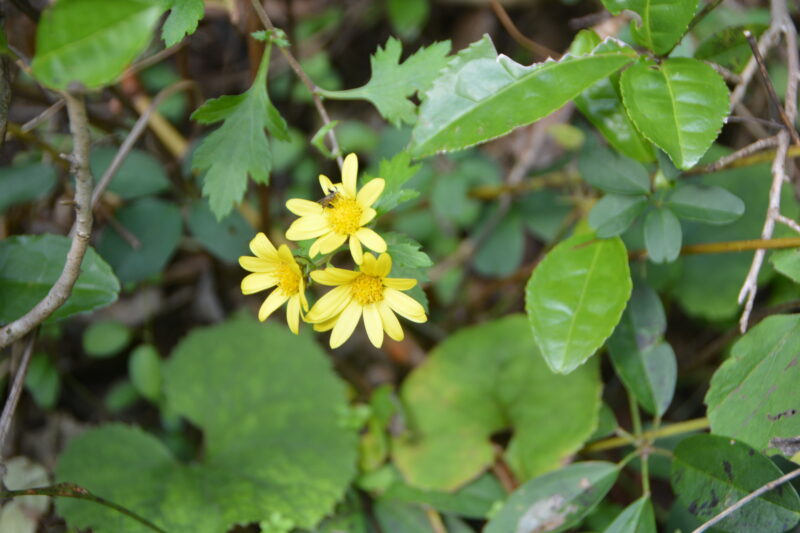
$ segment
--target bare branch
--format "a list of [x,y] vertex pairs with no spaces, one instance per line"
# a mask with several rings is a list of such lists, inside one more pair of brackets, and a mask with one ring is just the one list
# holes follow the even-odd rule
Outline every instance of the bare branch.
[[17,370],[1,415],[0,416],[0,473],[5,473],[5,469],[3,453],[5,440],[8,434],[16,407],[20,398],[33,350],[36,335],[35,332],[29,336],[25,345],[18,369]]

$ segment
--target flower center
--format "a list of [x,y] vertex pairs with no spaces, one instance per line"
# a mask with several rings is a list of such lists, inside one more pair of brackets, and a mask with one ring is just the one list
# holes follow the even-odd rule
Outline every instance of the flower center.
[[331,202],[329,207],[325,208],[325,211],[329,225],[335,233],[346,235],[350,235],[356,232],[361,226],[362,209],[355,199],[337,195]]
[[300,278],[288,263],[281,262],[276,273],[278,281],[278,289],[288,296],[293,296],[299,292]]
[[351,288],[352,294],[356,301],[362,305],[366,305],[376,303],[383,300],[383,285],[382,278],[361,274],[351,282]]

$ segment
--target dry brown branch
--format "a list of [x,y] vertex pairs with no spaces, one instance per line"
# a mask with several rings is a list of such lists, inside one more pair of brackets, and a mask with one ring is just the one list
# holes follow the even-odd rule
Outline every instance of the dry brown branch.
[[7,436],[11,426],[12,419],[22,391],[30,361],[32,356],[36,336],[35,332],[28,336],[18,367],[0,418],[0,481],[5,473],[5,469],[3,453],[4,445]]

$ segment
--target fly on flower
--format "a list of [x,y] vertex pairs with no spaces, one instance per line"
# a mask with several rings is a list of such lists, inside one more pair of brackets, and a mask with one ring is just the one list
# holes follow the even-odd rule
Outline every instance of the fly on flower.
[[286,205],[289,210],[300,217],[292,223],[286,233],[287,239],[296,241],[316,238],[309,250],[310,257],[333,252],[347,241],[354,261],[360,265],[363,257],[362,245],[378,253],[385,252],[387,248],[385,240],[373,230],[364,226],[374,219],[376,211],[371,207],[383,191],[386,182],[381,178],[374,178],[357,191],[358,160],[355,154],[349,154],[344,161],[342,171],[342,182],[334,185],[326,175],[320,175],[319,179],[325,198],[320,202],[294,198],[287,201]]
[[381,347],[385,331],[393,340],[403,340],[404,334],[395,313],[411,321],[420,323],[427,321],[424,309],[417,301],[402,292],[414,288],[417,280],[401,278],[389,278],[392,262],[390,255],[384,252],[377,258],[368,252],[364,257],[359,271],[355,271],[333,267],[311,272],[311,278],[317,283],[336,287],[319,299],[305,317],[306,322],[314,323],[314,329],[318,331],[333,330],[330,337],[330,348],[338,348],[351,336],[362,316],[368,337],[374,346]]
[[260,307],[258,317],[261,322],[267,319],[275,310],[288,301],[286,317],[290,329],[293,333],[298,334],[301,310],[308,311],[308,305],[305,295],[305,284],[302,272],[288,246],[282,244],[277,250],[263,233],[258,233],[250,243],[250,248],[255,256],[243,256],[239,258],[240,266],[251,273],[242,279],[241,286],[242,293],[246,295],[275,287]]

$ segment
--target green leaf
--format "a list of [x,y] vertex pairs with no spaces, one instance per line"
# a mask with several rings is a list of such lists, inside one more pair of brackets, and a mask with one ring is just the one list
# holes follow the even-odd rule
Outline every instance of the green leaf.
[[[122,199],[131,199],[143,196],[158,194],[169,188],[169,182],[163,167],[154,157],[142,150],[133,149],[127,156],[109,184],[108,191],[118,194]],[[100,147],[92,150],[90,157],[90,164],[92,172],[96,180],[100,179],[110,165],[119,149],[111,147]]]
[[[727,436],[711,435],[695,435],[685,439],[675,448],[671,477],[672,486],[681,503],[702,521],[706,521],[760,487],[782,475],[781,470],[767,458],[745,444]],[[778,533],[789,530],[800,520],[800,499],[791,484],[782,484],[779,489],[766,492],[721,521],[716,527],[726,531],[757,531],[761,533]]]
[[132,384],[143,397],[153,402],[158,402],[161,396],[162,384],[162,365],[161,360],[155,347],[148,344],[144,344],[135,348],[131,353],[128,363],[129,376]]
[[657,533],[653,508],[651,500],[648,496],[642,496],[623,510],[611,524],[605,529],[603,533]]
[[60,0],[43,11],[36,33],[36,52],[31,65],[34,76],[44,84],[52,88],[65,89],[73,82],[79,82],[89,89],[97,88],[113,83],[133,59],[146,48],[150,41],[153,30],[163,11],[162,5],[158,2],[134,0]]
[[10,166],[0,169],[0,215],[13,205],[27,202],[47,196],[51,191],[56,183],[55,171],[52,165],[34,163],[18,167]]
[[164,23],[162,30],[162,36],[167,47],[171,47],[181,41],[185,36],[193,34],[197,28],[199,20],[203,19],[204,13],[204,0],[169,0],[171,12]]
[[620,80],[623,101],[630,117],[641,133],[668,154],[677,167],[685,170],[694,166],[708,149],[716,138],[729,112],[729,93],[724,80],[709,66],[697,60],[686,58],[667,59],[658,65],[642,61],[623,72]]
[[378,176],[385,180],[385,189],[373,207],[380,213],[388,212],[401,204],[418,196],[420,192],[409,188],[404,188],[408,181],[417,175],[422,165],[412,165],[410,155],[403,150],[388,160],[384,159],[380,161]]
[[129,328],[119,321],[113,320],[104,320],[102,321],[92,322],[84,332],[83,339],[83,347],[87,355],[98,358],[104,358],[114,356],[127,346],[131,338],[131,332]]
[[648,48],[659,55],[669,52],[680,40],[688,28],[689,24],[697,10],[698,0],[602,0],[605,7],[615,15],[626,8],[640,15],[641,20],[632,21],[631,30],[638,43]]
[[659,417],[663,415],[671,402],[674,393],[677,375],[677,366],[674,352],[668,343],[661,341],[666,327],[666,320],[662,304],[656,292],[647,285],[637,283],[634,287],[632,294],[622,318],[607,343],[608,350],[616,372],[627,388],[648,412]]
[[272,159],[265,128],[275,137],[282,140],[289,140],[287,125],[267,96],[266,82],[271,48],[269,45],[263,55],[260,67],[252,86],[244,94],[209,100],[192,114],[193,119],[206,124],[224,120],[223,125],[206,137],[194,153],[192,159],[192,168],[208,171],[204,174],[203,195],[208,197],[211,209],[218,220],[224,218],[243,197],[247,187],[248,174],[257,183],[268,183]]
[[649,194],[651,190],[649,174],[646,168],[642,164],[613,152],[592,139],[587,143],[578,160],[578,167],[582,178],[591,185],[605,192],[626,195],[636,195]]
[[797,385],[800,374],[800,367],[797,363],[800,355],[800,315],[779,315],[769,317],[752,329],[733,346],[730,357],[719,368],[712,377],[710,388],[705,399],[712,431],[739,439],[757,449],[766,449],[772,437],[788,437],[800,435],[800,418],[797,414],[797,408],[800,403],[800,389]]
[[486,518],[498,502],[502,502],[506,497],[506,493],[499,481],[492,475],[487,473],[453,493],[423,490],[412,487],[399,480],[392,484],[382,495],[382,499],[407,503],[420,503],[431,507],[441,512],[456,514],[471,518]]
[[682,232],[679,220],[669,208],[661,207],[649,212],[645,219],[644,226],[644,238],[649,260],[656,263],[672,262],[679,256],[682,242]]
[[595,429],[600,401],[600,383],[596,364],[585,365],[568,376],[555,375],[547,368],[539,354],[523,316],[515,315],[464,330],[451,336],[405,379],[401,391],[409,432],[395,439],[393,445],[393,461],[411,486],[429,490],[452,491],[468,483],[494,462],[497,453],[490,436],[511,427],[514,433],[503,457],[518,479],[524,480],[559,466],[564,459],[578,450]]
[[428,18],[430,10],[429,4],[429,0],[388,0],[387,7],[390,22],[395,32],[399,34],[406,39],[413,39],[419,34]]
[[608,194],[595,204],[589,214],[588,219],[589,223],[596,231],[598,238],[604,238],[613,237],[622,233],[644,212],[648,205],[648,198],[642,195],[634,196]]
[[550,369],[561,374],[570,373],[589,359],[611,334],[619,321],[631,292],[632,285],[625,246],[619,238],[596,240],[592,235],[578,234],[560,243],[548,253],[533,272],[526,289],[526,309],[535,340]]
[[451,49],[450,41],[437,42],[427,47],[422,47],[401,64],[400,59],[402,48],[400,41],[390,37],[383,48],[379,47],[371,59],[372,76],[365,86],[353,89],[337,91],[329,91],[318,89],[319,94],[327,98],[340,99],[364,99],[373,103],[383,117],[394,125],[399,127],[402,123],[413,124],[417,121],[416,105],[408,99],[418,93],[422,93],[428,89],[439,72],[448,62],[447,55]]
[[793,250],[783,250],[776,252],[774,252],[770,258],[770,261],[777,271],[791,279],[796,283],[800,283],[800,250],[795,249]]
[[570,201],[561,194],[549,189],[542,189],[515,199],[515,207],[521,214],[528,230],[544,242],[549,244],[559,236],[571,212]]
[[[46,234],[37,236],[13,236],[0,241],[0,323],[8,323],[24,315],[45,296],[61,274],[71,242],[66,236]],[[116,301],[120,288],[119,282],[109,266],[93,249],[89,247],[81,264],[81,272],[72,290],[70,298],[50,316],[49,320],[61,319],[76,313],[91,311]]]
[[98,244],[98,252],[110,263],[121,282],[138,282],[156,275],[162,271],[176,248],[181,235],[182,221],[179,208],[173,204],[153,197],[144,197],[119,210],[116,214],[119,224],[125,228],[130,235],[136,238],[140,246],[135,248],[113,228],[109,227],[105,229]]
[[745,30],[750,31],[757,39],[769,27],[765,24],[752,23],[725,28],[704,40],[697,48],[694,55],[696,59],[705,60],[722,66],[736,73],[741,73],[747,63],[752,56],[752,51],[744,35]]
[[517,127],[527,125],[552,113],[587,88],[633,61],[636,55],[632,49],[614,41],[608,41],[602,44],[591,54],[579,57],[567,56],[559,61],[549,61],[525,67],[502,55],[498,56],[489,37],[485,35],[482,40],[472,44],[452,59],[427,92],[421,106],[419,118],[413,130],[410,151],[415,158],[425,157],[438,152],[462,149],[506,134]]
[[682,184],[667,197],[666,204],[674,214],[681,218],[711,224],[729,224],[743,215],[745,210],[745,204],[739,197],[720,187],[712,187],[687,184]]
[[427,254],[421,250],[421,244],[406,235],[394,232],[381,233],[387,244],[388,251],[393,260],[393,266],[420,269],[425,269],[433,266],[433,262]]
[[[164,368],[164,388],[171,411],[186,417],[204,432],[203,454],[190,464],[180,464],[157,439],[134,427],[111,425],[88,431],[72,440],[58,461],[58,480],[74,482],[149,519],[171,533],[216,533],[229,530],[233,525],[271,520],[275,516],[309,530],[341,499],[355,471],[356,435],[338,424],[338,414],[346,409],[345,387],[332,370],[327,356],[309,337],[292,335],[287,328],[242,317],[208,328],[197,328],[181,341]],[[152,533],[149,529],[116,512],[89,502],[61,499],[57,509],[73,528],[90,528],[97,533]]]
[[28,372],[25,379],[25,388],[33,397],[37,405],[43,409],[51,409],[56,405],[59,395],[61,382],[58,370],[50,358],[44,354],[35,354],[30,361]]
[[514,273],[520,266],[522,262],[525,244],[525,233],[522,219],[516,211],[511,211],[501,220],[483,241],[474,256],[473,265],[476,271],[481,275],[495,277],[505,277]]
[[214,216],[205,200],[200,200],[193,203],[189,210],[188,227],[194,237],[211,253],[222,260],[229,263],[236,263],[241,255],[249,255],[248,244],[253,234],[254,230],[239,212],[234,211],[221,220],[217,220]]
[[115,382],[105,395],[104,402],[105,407],[110,413],[119,414],[130,408],[139,401],[140,397],[136,388],[127,380]]
[[615,482],[619,472],[618,467],[612,463],[597,461],[591,461],[571,464],[555,471],[544,474],[527,482],[515,490],[501,509],[492,518],[484,529],[483,533],[497,533],[546,531],[555,532],[566,530],[575,525],[599,503]]

